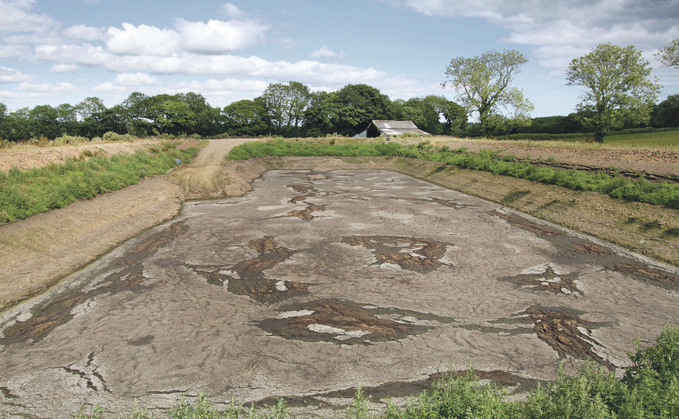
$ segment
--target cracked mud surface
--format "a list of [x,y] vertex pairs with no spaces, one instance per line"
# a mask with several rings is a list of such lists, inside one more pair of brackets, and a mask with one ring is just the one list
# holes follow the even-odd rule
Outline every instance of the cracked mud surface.
[[480,378],[493,380],[521,392],[541,381],[554,379],[560,362],[569,373],[589,359],[613,369],[626,366],[634,337],[650,343],[667,322],[679,322],[679,277],[675,271],[558,228],[530,219],[491,203],[390,171],[331,171],[281,170],[267,172],[245,197],[186,203],[181,216],[128,242],[44,294],[0,314],[0,415],[31,415],[41,417],[70,416],[81,404],[105,406],[111,414],[132,412],[135,399],[150,409],[169,408],[182,393],[191,399],[204,392],[218,408],[230,403],[266,402],[280,395],[289,399],[290,411],[308,416],[342,415],[334,407],[350,405],[355,387],[361,385],[373,401],[405,397],[420,390],[447,371],[457,374],[471,364]]

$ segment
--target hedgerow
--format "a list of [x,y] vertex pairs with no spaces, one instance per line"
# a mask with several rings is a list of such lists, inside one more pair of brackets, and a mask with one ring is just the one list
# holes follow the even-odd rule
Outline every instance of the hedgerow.
[[610,175],[604,172],[593,173],[574,169],[563,169],[539,166],[530,162],[517,162],[494,151],[482,150],[477,153],[472,153],[462,149],[452,150],[447,148],[437,149],[425,142],[418,145],[403,145],[396,143],[377,144],[373,143],[333,144],[320,142],[275,140],[264,143],[248,143],[234,148],[229,155],[229,159],[240,160],[251,158],[293,156],[380,156],[403,157],[434,161],[467,169],[485,171],[495,174],[509,176],[548,184],[552,184],[576,190],[597,192],[625,200],[665,206],[672,208],[679,208],[679,184],[659,182],[651,182],[642,177],[634,179]]

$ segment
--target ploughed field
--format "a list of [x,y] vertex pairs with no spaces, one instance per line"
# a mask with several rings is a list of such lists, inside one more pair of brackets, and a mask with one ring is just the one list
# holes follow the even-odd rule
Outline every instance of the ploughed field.
[[412,395],[441,373],[474,367],[480,377],[497,380],[518,394],[556,375],[560,364],[570,373],[588,359],[612,369],[627,367],[634,337],[650,344],[666,324],[679,322],[679,276],[676,271],[591,239],[511,211],[498,205],[391,171],[343,170],[318,172],[302,170],[272,170],[253,183],[253,191],[239,198],[187,202],[180,216],[133,239],[63,281],[48,292],[0,314],[0,411],[9,415],[68,416],[82,404],[99,404],[112,413],[131,412],[136,399],[145,408],[170,407],[181,394],[193,398],[204,392],[218,408],[234,401],[238,403],[268,401],[277,396],[287,397],[291,413],[328,416],[334,407],[350,405],[356,386],[362,386],[373,402]]

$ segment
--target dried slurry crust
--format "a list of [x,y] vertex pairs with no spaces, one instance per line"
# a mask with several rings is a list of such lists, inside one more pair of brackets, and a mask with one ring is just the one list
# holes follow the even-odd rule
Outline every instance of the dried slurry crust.
[[674,291],[679,291],[679,275],[633,260],[628,257],[619,255],[607,248],[574,236],[568,235],[554,228],[534,222],[514,214],[493,210],[488,214],[497,216],[513,225],[529,231],[553,244],[557,248],[556,258],[567,263],[589,263],[600,266],[607,270],[617,272],[643,282],[658,286]]
[[44,338],[57,327],[68,322],[74,317],[73,309],[82,304],[102,294],[113,294],[121,292],[133,292],[137,293],[151,286],[143,275],[143,261],[154,254],[162,247],[173,241],[186,231],[188,227],[182,222],[176,222],[166,228],[147,237],[138,243],[117,260],[117,266],[121,268],[106,277],[96,288],[84,291],[83,286],[68,290],[44,303],[37,305],[31,311],[32,315],[27,321],[18,321],[3,330],[4,338],[0,338],[0,344],[7,345],[27,341],[38,342]]
[[440,260],[445,254],[448,246],[444,243],[422,238],[391,236],[352,236],[341,239],[343,243],[353,246],[362,246],[372,251],[376,259],[375,265],[390,264],[394,264],[400,266],[401,268],[420,273],[428,273],[439,268],[443,264]]

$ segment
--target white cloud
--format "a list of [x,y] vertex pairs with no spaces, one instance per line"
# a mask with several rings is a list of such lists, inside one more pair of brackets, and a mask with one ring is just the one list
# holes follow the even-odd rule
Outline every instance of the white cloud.
[[181,35],[183,47],[188,51],[212,54],[243,49],[251,46],[263,40],[265,32],[268,30],[268,26],[252,21],[233,20],[228,22],[217,20],[209,20],[207,23],[203,22],[190,22],[179,18],[175,26]]
[[117,56],[107,52],[100,46],[96,46],[89,44],[67,44],[59,45],[50,44],[46,45],[37,45],[35,48],[35,58],[44,61],[50,61],[65,64],[78,64],[94,66],[102,65],[115,59]]
[[29,79],[30,77],[26,75],[15,69],[9,68],[4,66],[0,66],[0,83],[10,83],[21,82]]
[[35,13],[32,10],[36,0],[2,0],[0,3],[0,32],[44,32],[52,29],[56,24],[49,16]]
[[158,79],[157,78],[146,73],[122,73],[116,76],[115,81],[118,85],[131,86],[150,85],[158,83]]
[[227,3],[223,5],[220,8],[221,13],[227,17],[235,19],[237,19],[242,17],[246,14],[235,5],[231,3]]
[[64,31],[64,35],[70,38],[87,41],[91,41],[104,40],[106,37],[104,30],[101,28],[83,25],[76,25],[68,28]]
[[176,51],[180,40],[179,36],[175,31],[168,29],[161,29],[143,24],[138,26],[133,25],[129,23],[122,23],[122,29],[111,27],[107,30],[108,38],[106,42],[108,50],[116,54],[127,55],[166,56],[170,55]]
[[67,73],[76,71],[79,67],[75,64],[56,64],[51,67],[50,72],[55,73]]
[[545,2],[534,0],[477,0],[461,2],[454,0],[400,0],[416,12],[434,16],[453,16],[482,18],[507,29],[510,33],[505,42],[534,46],[541,65],[552,68],[561,66],[600,43],[609,42],[620,45],[633,45],[645,50],[662,47],[672,39],[679,37],[679,0],[556,0]]
[[65,93],[71,93],[76,88],[73,84],[66,82],[61,82],[53,84],[47,83],[32,83],[24,82],[19,84],[16,90],[23,91],[45,94],[52,94],[50,95]]
[[320,49],[313,51],[310,55],[311,58],[344,58],[346,54],[342,53],[337,53],[326,46],[322,46]]

